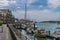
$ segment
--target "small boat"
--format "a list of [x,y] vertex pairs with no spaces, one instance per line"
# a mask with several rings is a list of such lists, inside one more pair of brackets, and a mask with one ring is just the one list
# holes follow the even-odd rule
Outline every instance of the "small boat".
[[60,27],[56,28],[56,31],[53,33],[55,34],[59,34],[60,36]]
[[37,27],[33,28],[35,27],[29,27],[29,29],[28,27],[26,31],[31,34],[34,34],[37,29]]
[[60,39],[60,27],[56,28],[55,30],[51,35],[51,37],[58,38],[59,37]]
[[35,36],[38,37],[47,37],[48,36],[48,32],[46,31],[44,30],[46,29],[39,29],[41,30],[37,30],[35,33]]

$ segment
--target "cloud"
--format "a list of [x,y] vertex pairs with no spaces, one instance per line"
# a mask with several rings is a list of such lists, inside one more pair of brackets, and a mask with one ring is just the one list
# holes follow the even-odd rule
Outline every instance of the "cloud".
[[25,1],[27,4],[27,6],[29,6],[33,3],[37,1],[38,0],[20,0],[20,3],[25,5]]
[[18,0],[22,3],[26,3],[24,2],[31,3],[36,2],[38,0]]
[[48,0],[48,5],[53,8],[56,8],[60,6],[60,0]]
[[[47,1],[46,0],[40,1],[40,0],[27,0],[28,1],[27,7],[28,6],[27,9],[28,11],[27,11],[27,19],[35,20],[35,21],[44,21],[44,20],[60,20],[60,12],[56,12],[52,10],[57,10],[57,9],[54,9],[60,6],[60,0],[47,0]],[[10,0],[9,2],[8,0],[0,0],[0,8],[4,6],[5,7],[6,6],[6,8],[11,9],[11,10],[16,10],[16,12],[13,12],[13,14],[15,17],[21,19],[21,18],[24,18],[24,13],[26,12],[24,11],[25,3],[26,0],[18,0],[16,1],[16,0]],[[47,4],[47,1],[48,1],[48,4]],[[48,7],[51,9],[48,9]],[[30,8],[31,10],[29,10]],[[43,10],[41,10],[42,8]],[[42,2],[40,3],[40,2]],[[47,7],[47,6],[49,6]],[[41,4],[41,5],[40,4]],[[8,7],[7,7],[8,6]]]
[[12,4],[15,4],[17,2],[15,1],[8,1]]
[[[55,20],[60,20],[59,18],[60,16],[60,12],[54,12],[50,10],[46,9],[45,10],[37,11],[35,10],[27,11],[27,19],[38,21],[42,21]],[[24,18],[24,12],[26,11],[19,11],[19,10],[15,12],[12,14],[16,16],[14,17],[20,18],[18,19]]]
[[5,6],[10,6],[8,5],[16,3],[16,1],[11,0],[13,1],[4,0],[0,0],[0,7]]
[[27,0],[27,3],[31,3],[29,4],[36,2],[38,0]]

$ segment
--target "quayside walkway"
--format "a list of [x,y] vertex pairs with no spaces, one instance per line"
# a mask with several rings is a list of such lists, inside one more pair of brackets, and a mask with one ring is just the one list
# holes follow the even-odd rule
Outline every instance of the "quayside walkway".
[[5,25],[7,24],[2,24],[4,25],[0,26],[0,40],[12,40],[11,35],[9,31],[9,28]]
[[26,40],[26,37],[22,35],[20,35],[20,32],[12,26],[10,24],[8,28],[6,24],[2,24],[4,25],[0,26],[0,40]]

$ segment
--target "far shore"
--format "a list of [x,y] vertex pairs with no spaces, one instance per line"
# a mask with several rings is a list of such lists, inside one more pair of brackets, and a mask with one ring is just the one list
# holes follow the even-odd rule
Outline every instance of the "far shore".
[[42,22],[37,22],[40,23],[60,23],[60,21],[40,21]]

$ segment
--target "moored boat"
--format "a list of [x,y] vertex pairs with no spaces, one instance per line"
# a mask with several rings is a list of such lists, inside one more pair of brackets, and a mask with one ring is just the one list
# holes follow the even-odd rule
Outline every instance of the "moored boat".
[[37,27],[29,27],[29,29],[28,27],[26,31],[31,34],[34,34],[37,29]]
[[40,37],[47,37],[49,33],[46,31],[44,30],[46,29],[39,29],[41,30],[37,30],[35,33],[35,36]]

